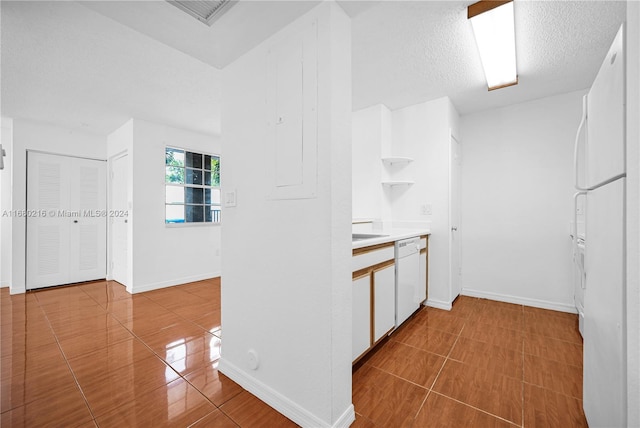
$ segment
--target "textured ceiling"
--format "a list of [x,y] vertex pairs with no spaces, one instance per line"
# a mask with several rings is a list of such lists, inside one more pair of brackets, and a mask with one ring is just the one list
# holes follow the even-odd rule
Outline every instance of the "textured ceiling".
[[211,27],[200,22],[165,1],[81,1],[83,5],[110,18],[217,68],[223,68],[256,45],[260,41],[265,39],[318,4],[320,0],[300,1],[243,1],[236,3],[217,19]]
[[352,20],[353,42],[353,94],[354,110],[382,102],[393,109],[448,95],[452,100],[461,114],[525,101],[555,94],[586,88],[590,85],[620,24],[625,18],[625,2],[597,1],[515,1],[517,59],[519,85],[488,92],[471,28],[466,18],[466,7],[474,1],[414,2],[385,2],[358,15]]
[[[228,64],[289,22],[312,8],[319,0],[270,2],[241,0],[210,28],[163,1],[25,2],[1,2],[2,12],[2,115],[45,121],[107,134],[132,116],[211,134],[220,132],[219,68]],[[363,1],[337,0],[352,18],[353,86],[353,107],[357,109],[380,103],[394,109],[448,95],[462,114],[586,88],[590,85],[614,35],[625,16],[625,2],[605,1],[539,1],[515,0],[519,85],[488,93],[470,26],[466,18],[466,6],[475,1]]]
[[[132,117],[163,123],[204,133],[213,134],[220,132],[219,70],[89,10],[73,2],[2,2],[1,31],[1,85],[2,115],[14,118],[24,118],[105,135],[111,132]],[[176,7],[168,6],[181,13]]]

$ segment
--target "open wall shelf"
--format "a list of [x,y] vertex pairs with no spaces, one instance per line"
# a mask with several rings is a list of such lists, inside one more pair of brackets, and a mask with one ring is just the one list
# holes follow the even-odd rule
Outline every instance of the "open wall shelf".
[[383,187],[388,187],[392,188],[398,186],[409,186],[414,184],[414,182],[412,181],[406,181],[402,180],[404,181],[386,181],[382,182]]
[[392,166],[395,164],[407,164],[413,161],[413,159],[412,158],[404,157],[385,157],[381,159],[383,160],[382,161],[385,165]]

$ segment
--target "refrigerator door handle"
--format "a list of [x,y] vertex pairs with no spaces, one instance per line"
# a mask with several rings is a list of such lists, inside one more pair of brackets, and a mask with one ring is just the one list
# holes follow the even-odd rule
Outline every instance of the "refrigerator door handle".
[[617,175],[616,175],[605,180],[599,183],[592,186],[590,186],[586,188],[580,188],[577,190],[586,191],[590,191],[595,190],[613,182],[626,177],[626,173],[622,173]]
[[587,118],[587,95],[583,95],[583,108],[581,120],[577,130],[575,139],[574,148],[574,162],[575,182],[574,186],[576,190],[583,191],[587,191],[591,189],[581,187],[579,181],[579,164],[578,159],[580,136],[585,125]]
[[573,257],[575,261],[578,256],[578,244],[577,223],[578,218],[577,211],[577,201],[580,196],[585,196],[589,193],[586,191],[580,191],[575,193],[573,197],[574,201],[573,218]]
[[573,195],[573,259],[575,260],[576,257],[578,257],[578,198],[581,196],[585,196],[590,192],[581,191],[577,192]]

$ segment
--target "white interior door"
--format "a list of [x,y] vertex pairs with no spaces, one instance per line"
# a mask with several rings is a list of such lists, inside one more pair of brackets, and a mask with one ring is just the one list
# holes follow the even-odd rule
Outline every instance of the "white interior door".
[[460,186],[461,180],[461,149],[460,142],[451,134],[450,143],[450,184],[449,191],[450,235],[450,260],[451,302],[461,293],[461,239],[460,230],[461,208],[461,190]]
[[27,186],[27,207],[32,216],[27,216],[27,258],[26,262],[27,274],[26,280],[28,289],[43,287],[68,283],[69,275],[69,266],[70,218],[63,217],[66,210],[70,210],[69,202],[70,185],[69,168],[70,158],[61,156],[52,156],[39,153],[29,152],[28,157]]
[[107,217],[106,194],[106,162],[79,158],[70,158],[71,162],[70,175],[70,203],[74,210],[79,213],[79,217],[72,220],[71,224],[69,254],[70,258],[69,279],[70,283],[106,278],[106,221]]
[[127,167],[128,157],[126,154],[113,160],[111,164],[110,182],[110,211],[113,215],[109,218],[111,230],[111,278],[126,286],[127,285],[128,253],[128,215],[122,215],[128,213],[128,176]]
[[27,189],[27,213],[27,288],[30,289],[105,278],[106,270],[106,162],[34,152],[28,152]]

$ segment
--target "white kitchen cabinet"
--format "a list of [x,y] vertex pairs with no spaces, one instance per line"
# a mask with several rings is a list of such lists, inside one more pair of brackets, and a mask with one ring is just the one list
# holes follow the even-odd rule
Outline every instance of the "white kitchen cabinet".
[[367,351],[371,345],[370,329],[371,327],[371,284],[370,275],[366,275],[353,280],[352,309],[352,361],[357,359],[361,355]]
[[373,271],[373,285],[374,291],[373,295],[374,303],[374,311],[373,315],[374,319],[374,335],[373,339],[374,343],[386,336],[395,326],[395,265],[390,265],[379,270]]
[[[395,241],[354,249],[352,260],[352,360],[354,364],[377,344],[397,328],[396,322],[396,274]],[[428,236],[423,234],[420,238],[420,250],[419,265],[420,283],[417,288],[417,301],[422,302],[427,299],[428,281]]]
[[382,244],[353,250],[352,264],[353,268],[352,319],[352,361],[356,361],[395,328],[395,275],[394,242]]
[[420,285],[418,289],[419,294],[418,299],[423,302],[427,300],[428,285],[428,236],[422,236],[420,242],[420,256],[419,260],[420,278]]

